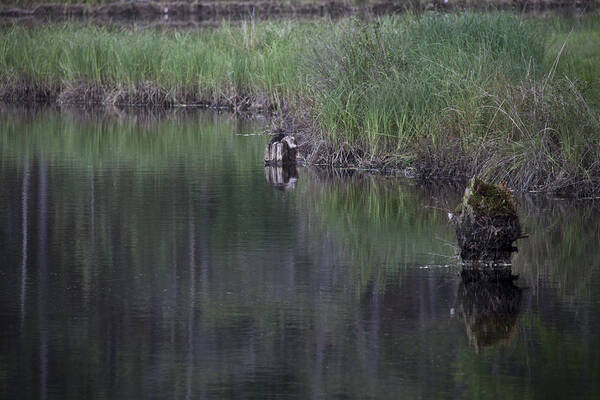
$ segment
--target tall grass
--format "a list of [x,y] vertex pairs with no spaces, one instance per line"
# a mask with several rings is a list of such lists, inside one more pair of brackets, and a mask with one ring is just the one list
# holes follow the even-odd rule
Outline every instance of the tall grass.
[[[370,166],[417,166],[425,174],[452,176],[482,175],[492,180],[503,181],[520,190],[565,191],[600,191],[600,117],[594,100],[600,91],[597,64],[581,62],[576,53],[569,56],[570,65],[561,60],[572,48],[586,51],[591,61],[600,54],[600,48],[591,51],[581,43],[587,35],[578,31],[574,47],[564,41],[556,48],[557,37],[569,37],[563,26],[552,24],[548,27],[536,20],[523,19],[507,14],[462,14],[462,15],[386,18],[369,25],[355,20],[341,23],[336,37],[317,51],[314,68],[318,73],[311,92],[316,102],[315,122],[326,141],[331,143],[329,159],[334,163]],[[600,32],[598,23],[585,27],[586,32]]]
[[219,29],[196,32],[162,32],[150,30],[125,30],[117,28],[101,28],[92,26],[60,25],[43,26],[32,29],[13,27],[2,33],[0,48],[0,73],[6,77],[67,87],[82,82],[129,89],[148,83],[163,89],[174,102],[185,99],[175,97],[182,92],[192,92],[198,98],[219,98],[251,93],[268,93],[276,98],[291,97],[298,88],[300,57],[303,49],[310,46],[309,39],[319,30],[315,24],[298,24],[291,22],[247,24],[235,27],[225,22]]
[[340,134],[343,140],[366,147],[370,153],[377,153],[380,148],[400,148],[416,136],[437,135],[440,128],[447,123],[445,115],[458,107],[474,106],[482,87],[489,87],[499,81],[503,83],[524,75],[531,62],[541,58],[544,50],[543,42],[537,38],[538,32],[509,15],[455,15],[447,16],[431,15],[423,18],[381,19],[375,24],[364,24],[356,20],[340,25],[338,36],[321,51],[317,61],[321,77],[314,90],[320,108],[319,121],[334,141]]
[[61,101],[102,100],[111,103],[192,103],[199,100],[237,104],[239,97],[252,96],[252,102],[266,102],[285,112],[312,122],[310,132],[315,144],[310,160],[348,166],[395,168],[416,167],[422,175],[466,176],[478,174],[495,181],[505,181],[517,190],[568,191],[591,194],[600,192],[600,61],[600,47],[587,39],[599,36],[600,24],[592,18],[572,22],[557,18],[538,19],[501,13],[440,15],[431,13],[419,17],[410,15],[380,18],[372,21],[353,19],[312,21],[244,22],[236,27],[228,23],[202,32],[159,31],[143,29],[130,30],[71,25],[52,25],[29,29],[14,27],[0,32],[0,74],[5,90],[0,96],[11,98],[11,83],[27,82],[61,92]]

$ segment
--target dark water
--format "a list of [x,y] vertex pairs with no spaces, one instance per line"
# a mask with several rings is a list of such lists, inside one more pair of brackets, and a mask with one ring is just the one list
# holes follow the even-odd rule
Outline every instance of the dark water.
[[520,276],[514,283],[490,284],[463,281],[453,258],[455,240],[443,208],[456,205],[461,188],[298,168],[298,179],[274,185],[282,171],[265,171],[261,161],[265,136],[243,136],[262,132],[260,122],[204,113],[87,114],[81,111],[0,111],[0,399],[300,398],[600,398],[600,204],[592,202],[520,198],[522,224],[531,237],[520,242],[512,271]]

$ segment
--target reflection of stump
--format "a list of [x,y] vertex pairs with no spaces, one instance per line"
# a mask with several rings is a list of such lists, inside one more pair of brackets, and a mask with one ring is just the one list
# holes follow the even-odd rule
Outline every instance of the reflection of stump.
[[291,190],[295,188],[296,183],[298,176],[297,171],[295,165],[291,165],[281,166],[265,166],[265,177],[267,182],[275,187],[275,188],[283,190]]
[[297,145],[294,136],[285,136],[282,138],[276,137],[276,138],[266,145],[264,160],[266,165],[287,165],[296,163]]
[[514,198],[506,187],[488,184],[477,178],[473,178],[467,187],[462,202],[459,206],[456,214],[451,217],[455,227],[458,243],[461,249],[461,257],[465,260],[481,260],[506,261],[510,259],[510,252],[516,250],[513,246],[513,242],[522,237],[521,229],[516,209]]
[[482,347],[493,345],[500,342],[507,344],[511,341],[516,331],[516,322],[520,311],[522,292],[513,282],[516,278],[508,267],[497,270],[490,270],[466,269],[461,272],[461,281],[457,295],[457,314],[464,323],[470,342],[478,352]]

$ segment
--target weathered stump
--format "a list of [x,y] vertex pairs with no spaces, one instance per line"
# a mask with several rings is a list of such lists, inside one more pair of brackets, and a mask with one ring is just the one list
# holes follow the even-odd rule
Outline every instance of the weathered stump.
[[265,177],[267,182],[272,185],[276,188],[285,191],[292,190],[295,188],[298,176],[295,164],[290,164],[283,166],[265,166]]
[[[266,165],[274,165],[278,166],[295,164],[297,155],[297,145],[294,136],[285,136],[279,140],[272,140],[266,145],[264,159]],[[279,139],[277,137],[273,139]]]
[[464,197],[455,214],[450,216],[455,229],[463,260],[484,260],[509,262],[511,253],[517,249],[512,244],[523,236],[513,196],[505,186],[489,184],[475,177],[471,179],[465,191]]

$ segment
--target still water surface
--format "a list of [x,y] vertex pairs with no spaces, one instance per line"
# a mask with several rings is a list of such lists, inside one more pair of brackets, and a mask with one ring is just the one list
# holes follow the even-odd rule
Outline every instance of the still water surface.
[[521,197],[519,204],[523,227],[532,235],[521,243],[514,259],[515,284],[463,283],[453,256],[455,240],[444,209],[458,203],[461,188],[356,174],[345,174],[298,168],[298,178],[274,185],[279,171],[266,171],[261,162],[265,138],[260,122],[201,112],[105,114],[70,110],[0,110],[0,399],[292,398],[600,398],[600,203]]

